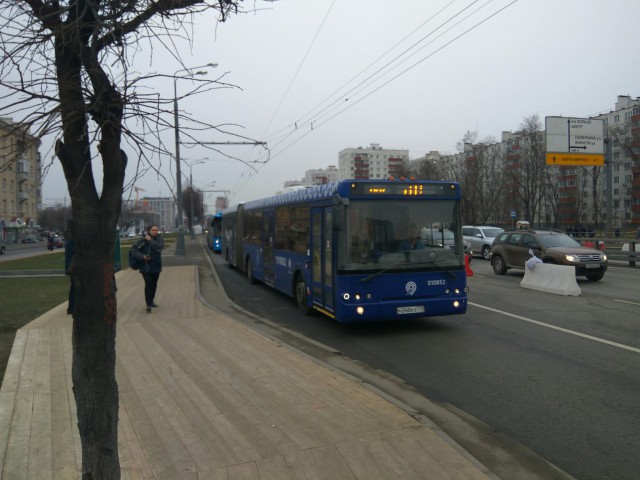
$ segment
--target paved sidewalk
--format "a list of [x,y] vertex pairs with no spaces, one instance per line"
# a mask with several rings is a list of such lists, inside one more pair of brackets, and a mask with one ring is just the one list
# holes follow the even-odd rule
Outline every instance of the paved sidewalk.
[[[118,292],[117,377],[120,393],[119,450],[124,479],[382,479],[486,479],[495,477],[447,437],[354,380],[277,341],[253,331],[222,312],[211,309],[201,302],[197,290],[197,271],[195,258],[179,259],[166,254],[166,266],[161,276],[156,300],[160,306],[149,314],[145,313],[142,280],[137,272],[127,269],[117,274]],[[63,303],[18,331],[0,393],[0,475],[2,479],[55,478],[81,478],[81,453],[71,381],[71,320]]]

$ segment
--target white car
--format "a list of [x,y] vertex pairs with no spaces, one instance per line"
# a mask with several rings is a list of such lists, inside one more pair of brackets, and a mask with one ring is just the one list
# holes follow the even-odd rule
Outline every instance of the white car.
[[471,244],[471,250],[477,254],[480,254],[485,260],[490,260],[490,253],[494,239],[504,231],[504,228],[489,226],[463,226],[462,228],[463,238]]

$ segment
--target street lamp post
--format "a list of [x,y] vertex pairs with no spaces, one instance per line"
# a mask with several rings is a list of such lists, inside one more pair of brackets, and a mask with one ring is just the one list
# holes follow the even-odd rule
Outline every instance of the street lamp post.
[[195,238],[194,225],[194,203],[193,199],[194,193],[193,183],[192,168],[193,165],[201,164],[205,163],[204,160],[200,160],[193,162],[189,163],[190,173],[190,235],[192,240],[196,239]]
[[178,112],[177,77],[177,73],[189,72],[190,76],[197,75],[206,74],[206,70],[202,71],[192,72],[192,70],[207,67],[215,68],[218,64],[210,63],[199,67],[195,67],[187,69],[182,69],[175,72],[173,76],[174,80],[174,122],[175,144],[176,172],[176,194],[178,222],[178,228],[175,255],[186,255],[185,246],[182,201],[182,187],[181,183],[180,156],[179,118]]

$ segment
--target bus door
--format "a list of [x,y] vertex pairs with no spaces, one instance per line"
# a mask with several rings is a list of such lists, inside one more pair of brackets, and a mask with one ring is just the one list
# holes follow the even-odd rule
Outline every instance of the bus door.
[[244,205],[240,204],[237,209],[237,215],[234,223],[232,220],[232,239],[233,251],[231,252],[230,263],[233,258],[234,266],[244,272],[244,251],[243,244],[245,240],[245,220]]
[[263,214],[262,242],[263,248],[262,254],[263,274],[263,279],[264,283],[270,286],[274,285],[275,278],[274,257],[274,211],[265,211]]
[[311,245],[312,267],[312,287],[311,291],[313,304],[331,312],[334,310],[333,295],[333,259],[332,220],[332,207],[321,207],[317,208],[312,208],[312,240]]

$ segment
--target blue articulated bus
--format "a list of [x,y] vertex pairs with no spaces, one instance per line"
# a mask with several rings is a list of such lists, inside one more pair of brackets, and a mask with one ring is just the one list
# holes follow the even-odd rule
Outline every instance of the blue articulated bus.
[[206,236],[208,245],[213,251],[217,253],[221,253],[222,247],[222,214],[223,213],[219,212],[207,219],[207,227]]
[[[302,312],[319,311],[341,322],[395,320],[466,313],[468,292],[461,227],[461,193],[459,184],[451,182],[390,180],[346,180],[341,182],[307,188],[233,206],[223,212],[223,254],[229,265],[245,273],[251,282],[259,281],[293,297]],[[408,231],[419,238],[407,241]],[[444,241],[445,232],[449,238],[453,232],[454,241]]]

